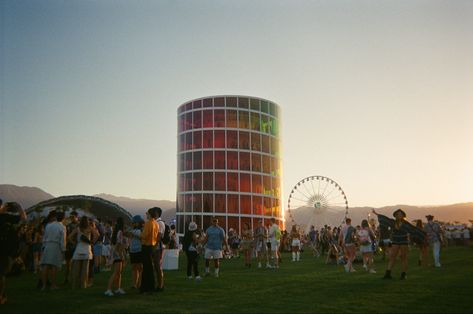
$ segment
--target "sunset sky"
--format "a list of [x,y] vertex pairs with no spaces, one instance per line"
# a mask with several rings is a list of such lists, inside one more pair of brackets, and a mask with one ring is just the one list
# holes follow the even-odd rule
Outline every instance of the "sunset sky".
[[94,1],[5,1],[0,1],[0,183],[39,187],[54,195],[109,193],[129,197],[174,200],[176,191],[176,159],[177,107],[193,98],[225,94],[258,96],[278,103],[282,110],[283,178],[285,199],[293,185],[306,176],[320,174],[334,179],[343,187],[351,206],[377,206],[398,204],[429,205],[473,201],[473,1]]

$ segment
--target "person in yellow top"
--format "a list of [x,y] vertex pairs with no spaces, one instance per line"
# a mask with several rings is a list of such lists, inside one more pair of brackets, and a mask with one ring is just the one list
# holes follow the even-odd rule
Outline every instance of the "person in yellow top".
[[147,218],[147,222],[145,223],[143,231],[141,235],[142,251],[143,268],[141,285],[140,290],[141,293],[151,292],[154,291],[155,285],[154,274],[153,253],[157,244],[159,240],[159,226],[157,220],[156,221],[158,215],[155,208],[151,208],[146,212]]

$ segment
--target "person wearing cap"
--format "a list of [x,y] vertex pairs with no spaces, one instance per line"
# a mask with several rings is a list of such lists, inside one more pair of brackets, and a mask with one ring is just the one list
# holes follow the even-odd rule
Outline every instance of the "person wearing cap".
[[201,280],[198,269],[198,265],[199,255],[197,247],[200,242],[199,239],[200,237],[197,231],[198,225],[194,222],[190,222],[190,223],[185,233],[183,241],[183,250],[186,254],[187,260],[187,275],[188,279],[193,279],[192,272],[194,273],[195,278],[196,282]]
[[426,215],[427,221],[428,221],[424,228],[425,233],[426,232],[430,246],[432,247],[434,262],[435,267],[441,267],[440,260],[440,253],[441,245],[443,237],[442,231],[439,224],[433,221],[434,217],[433,215]]
[[141,293],[147,293],[151,292],[155,290],[154,268],[153,261],[153,253],[158,242],[159,232],[159,226],[156,220],[158,217],[158,215],[155,208],[150,208],[147,212],[147,220],[144,227],[141,237],[142,250],[143,268],[140,290]]
[[142,247],[141,240],[141,236],[144,222],[143,218],[139,215],[135,215],[132,219],[133,229],[129,233],[130,241],[129,254],[130,258],[130,262],[132,265],[132,289],[139,289],[141,282],[141,277],[143,269]]
[[402,209],[398,209],[393,212],[394,220],[383,215],[379,214],[373,209],[373,213],[377,215],[380,225],[390,227],[392,231],[391,236],[391,245],[388,265],[383,279],[392,279],[391,272],[399,254],[401,262],[401,280],[405,280],[408,266],[407,253],[408,253],[409,235],[417,242],[423,242],[426,236],[423,230],[421,230],[410,224],[406,219],[406,214]]
[[221,258],[223,258],[222,250],[224,245],[228,248],[225,232],[218,224],[218,219],[213,217],[212,224],[206,231],[206,235],[203,241],[202,241],[205,245],[205,275],[208,276],[210,275],[209,268],[210,263],[210,259],[214,260],[215,273],[215,277],[219,277],[219,262]]

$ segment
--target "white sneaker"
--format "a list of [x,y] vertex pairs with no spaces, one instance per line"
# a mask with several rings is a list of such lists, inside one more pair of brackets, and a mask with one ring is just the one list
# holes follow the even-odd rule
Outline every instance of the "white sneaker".
[[441,266],[440,262],[439,264],[436,264],[435,267],[440,268]]
[[105,293],[105,296],[110,296],[108,297],[114,296],[113,292],[111,290],[107,290]]
[[377,272],[373,269],[371,269],[370,268],[369,273],[374,274]]
[[355,272],[357,271],[353,268],[349,270],[351,271],[349,272]]
[[203,279],[199,276],[198,276],[194,279],[198,282],[199,282]]
[[191,280],[194,278],[192,276],[188,276],[188,279]]
[[273,268],[274,267],[269,264],[266,264],[266,268],[269,269]]
[[114,292],[116,295],[123,295],[127,293],[121,288],[120,288],[118,289]]

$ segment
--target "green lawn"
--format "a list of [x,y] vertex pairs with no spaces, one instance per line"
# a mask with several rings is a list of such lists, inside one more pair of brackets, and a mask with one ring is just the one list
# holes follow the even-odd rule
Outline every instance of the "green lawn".
[[[106,298],[103,294],[110,272],[96,274],[94,287],[82,290],[72,290],[66,287],[60,290],[41,292],[35,289],[37,278],[32,274],[26,273],[20,276],[8,279],[8,288],[9,304],[0,307],[0,313],[36,313],[67,312],[71,313],[120,312],[144,313],[149,312],[236,312],[241,313],[264,312],[376,312],[471,313],[473,304],[472,294],[473,288],[473,248],[460,247],[443,250],[442,269],[417,267],[417,249],[410,252],[410,268],[407,281],[400,281],[398,267],[393,272],[394,280],[388,281],[381,279],[385,266],[379,259],[375,264],[379,274],[371,274],[361,271],[361,265],[356,265],[358,272],[346,274],[341,266],[324,265],[322,258],[316,259],[305,253],[299,263],[289,262],[289,255],[284,255],[282,267],[277,270],[250,268],[244,268],[242,259],[223,260],[220,278],[206,277],[199,283],[187,279],[184,269],[186,257],[180,256],[180,271],[166,271],[166,289],[162,293],[150,295],[140,295],[130,289],[130,268],[125,269],[123,287],[129,293],[124,296]],[[199,269],[203,270],[202,260]]]

